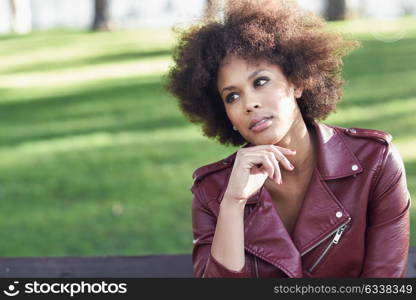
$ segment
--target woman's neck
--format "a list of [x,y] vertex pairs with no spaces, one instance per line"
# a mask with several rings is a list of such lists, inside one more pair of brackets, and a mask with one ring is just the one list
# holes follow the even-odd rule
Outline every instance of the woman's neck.
[[308,128],[303,120],[294,124],[287,136],[287,138],[282,139],[282,143],[276,144],[279,146],[291,149],[292,150],[296,150],[296,155],[292,156],[287,156],[287,158],[292,164],[295,167],[293,171],[289,171],[283,168],[280,169],[282,173],[283,180],[285,178],[298,179],[306,175],[311,174],[316,164],[317,148],[316,141],[316,137],[313,127]]

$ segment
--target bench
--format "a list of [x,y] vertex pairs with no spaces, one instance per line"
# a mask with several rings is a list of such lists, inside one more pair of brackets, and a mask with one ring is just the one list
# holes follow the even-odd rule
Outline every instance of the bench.
[[[178,255],[160,255],[138,256],[112,256],[58,257],[30,257],[8,258],[0,258],[0,278],[47,278],[105,278],[174,278],[178,277],[187,278],[192,277],[192,263],[190,254],[180,254]],[[412,247],[409,252],[408,269],[407,277],[416,278],[416,248]]]

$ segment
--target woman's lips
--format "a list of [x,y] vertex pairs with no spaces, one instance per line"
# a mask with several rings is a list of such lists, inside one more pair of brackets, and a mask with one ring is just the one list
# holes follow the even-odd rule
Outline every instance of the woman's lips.
[[254,132],[260,132],[266,129],[270,126],[272,122],[271,118],[266,118],[256,123],[251,129]]

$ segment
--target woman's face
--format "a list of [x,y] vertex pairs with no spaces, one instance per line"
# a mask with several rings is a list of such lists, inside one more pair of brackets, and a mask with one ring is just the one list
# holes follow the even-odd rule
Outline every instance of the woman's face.
[[302,89],[295,89],[293,84],[289,82],[278,65],[273,64],[263,61],[255,64],[239,58],[235,56],[227,56],[221,64],[218,74],[217,86],[224,104],[227,115],[231,122],[248,142],[255,145],[277,144],[285,138],[289,137],[290,130],[296,126],[299,122],[303,122],[302,116],[296,101],[301,95]]

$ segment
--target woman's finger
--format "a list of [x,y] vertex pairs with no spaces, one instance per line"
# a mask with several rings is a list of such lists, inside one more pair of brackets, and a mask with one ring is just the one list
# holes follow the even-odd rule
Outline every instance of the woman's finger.
[[[295,153],[288,149],[272,145],[259,145],[261,146],[256,146],[256,148],[251,150],[257,153],[266,151],[274,153],[274,154],[279,162],[280,160],[281,166],[290,171],[294,169],[294,167],[286,157],[285,154],[288,155],[295,155]],[[281,153],[280,149],[285,152],[286,153]]]
[[271,157],[265,156],[264,155],[264,160],[266,164],[266,168],[269,172],[268,173],[270,174],[269,177],[272,181],[276,173],[274,165],[271,159]]
[[274,166],[270,159],[266,157],[266,155],[262,153],[258,153],[252,152],[254,153],[246,153],[244,156],[244,160],[250,165],[250,169],[252,167],[263,168],[267,173],[269,178],[273,179],[274,173]]
[[296,150],[293,150],[274,145],[257,145],[259,146],[255,146],[245,149],[250,149],[255,148],[264,150],[265,149],[269,150],[271,148],[275,149],[279,151],[285,155],[294,155],[296,154]]
[[[269,151],[272,151],[278,160],[284,168],[290,171],[294,169],[293,165],[290,162],[283,153],[274,146],[272,144]],[[282,149],[284,149],[283,147]]]
[[281,184],[282,180],[282,176],[280,168],[279,162],[273,154],[272,156],[272,162],[274,166],[275,172],[275,178],[272,179],[278,184]]
[[281,166],[290,171],[291,171],[295,168],[294,167],[286,157],[278,150],[274,149],[271,146],[270,149],[260,151],[263,153],[265,152],[272,153],[273,153],[273,156],[279,161]]
[[285,154],[286,155],[294,155],[296,154],[296,150],[293,150],[288,148],[284,148],[279,146],[273,145],[271,145],[272,147]]
[[284,154],[274,147],[270,147],[271,150],[275,155],[278,161],[280,161],[282,166],[283,167],[288,170],[290,171],[294,169],[293,165],[290,162],[286,157]]
[[[282,177],[280,169],[279,162],[276,158],[274,153],[269,151],[258,151],[253,153],[252,152],[252,157],[255,157],[261,160],[264,167],[267,171],[270,178],[272,180],[278,184],[282,181]],[[264,156],[264,160],[262,159]],[[269,170],[271,169],[272,171]]]

